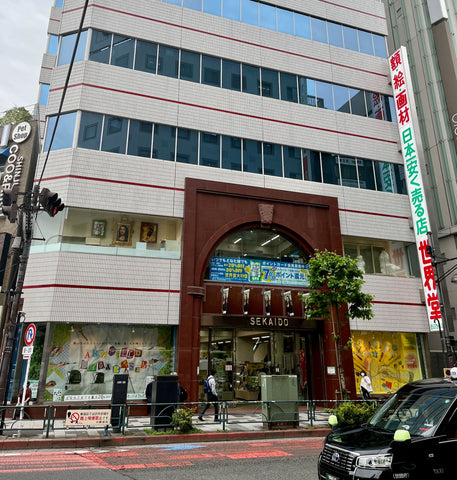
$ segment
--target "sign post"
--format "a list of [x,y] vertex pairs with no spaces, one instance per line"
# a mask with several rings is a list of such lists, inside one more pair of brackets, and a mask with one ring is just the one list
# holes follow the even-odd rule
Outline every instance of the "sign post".
[[[20,414],[20,422],[22,422],[23,418],[26,396],[28,380],[30,365],[30,359],[32,355],[33,351],[33,344],[36,334],[36,328],[35,324],[29,324],[25,332],[24,343],[25,341],[26,346],[24,346],[22,351],[23,359],[27,361],[26,371],[25,375],[24,382],[22,389],[23,394],[22,394]],[[20,437],[22,424],[17,432]]]

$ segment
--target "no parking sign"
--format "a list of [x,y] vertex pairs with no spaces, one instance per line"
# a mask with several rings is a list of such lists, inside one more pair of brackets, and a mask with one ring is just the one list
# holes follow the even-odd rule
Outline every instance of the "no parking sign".
[[36,335],[36,327],[34,324],[30,324],[27,328],[25,333],[25,337],[24,340],[26,345],[28,346],[32,345]]

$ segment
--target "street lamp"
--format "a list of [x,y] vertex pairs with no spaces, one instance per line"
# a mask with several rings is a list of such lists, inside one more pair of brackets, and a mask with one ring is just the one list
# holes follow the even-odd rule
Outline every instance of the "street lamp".
[[[440,275],[437,268],[440,265],[457,259],[457,256],[449,259],[445,257],[436,255],[432,240],[432,233],[428,231],[427,235],[429,244],[426,250],[432,260],[432,266],[434,270],[436,287],[441,314],[442,322],[437,321],[439,329],[443,352],[443,356],[447,361],[447,367],[454,366],[456,363],[456,357],[454,349],[454,338],[450,336],[446,313],[443,303],[441,289],[441,282],[457,270],[457,263],[451,267],[448,271]],[[457,274],[454,274],[451,280],[452,283],[457,283]]]

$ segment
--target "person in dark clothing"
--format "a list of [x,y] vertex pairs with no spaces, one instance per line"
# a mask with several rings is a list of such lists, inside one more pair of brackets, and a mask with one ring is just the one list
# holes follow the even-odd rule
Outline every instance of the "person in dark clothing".
[[[29,405],[32,395],[32,391],[30,387],[30,382],[27,382],[25,394],[25,397],[24,395],[24,391],[22,387],[18,395],[16,407],[18,407],[22,405]],[[20,414],[20,408],[16,408],[14,413],[13,420],[15,420],[19,418]]]
[[216,382],[215,377],[216,372],[214,369],[210,371],[210,375],[208,376],[207,380],[209,391],[207,394],[207,403],[203,410],[198,418],[201,421],[203,421],[203,416],[206,411],[210,406],[211,402],[214,405],[215,413],[214,421],[218,421],[219,406],[218,405],[218,398],[216,386]]

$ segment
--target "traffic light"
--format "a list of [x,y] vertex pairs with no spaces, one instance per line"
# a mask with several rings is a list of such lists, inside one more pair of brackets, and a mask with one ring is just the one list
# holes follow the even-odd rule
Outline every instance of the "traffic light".
[[10,223],[15,223],[17,218],[18,204],[17,206],[18,192],[18,186],[16,185],[11,189],[2,189],[2,213],[9,218]]
[[52,192],[47,188],[43,188],[39,195],[39,203],[48,214],[49,216],[53,217],[59,212],[63,210],[65,206],[61,201],[57,193]]

